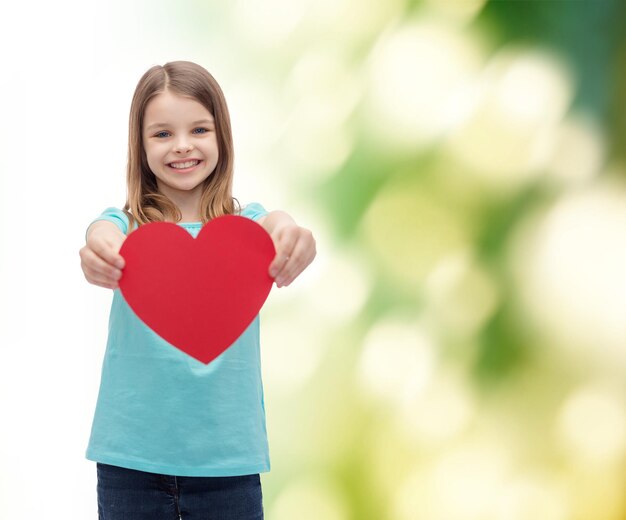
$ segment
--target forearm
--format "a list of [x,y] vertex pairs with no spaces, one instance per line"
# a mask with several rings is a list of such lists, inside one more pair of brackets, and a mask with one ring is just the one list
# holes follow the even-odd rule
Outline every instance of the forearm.
[[97,220],[90,225],[87,230],[85,236],[87,241],[91,233],[96,232],[103,232],[107,234],[111,234],[125,238],[125,236],[116,224],[107,220]]
[[262,227],[271,235],[275,230],[285,225],[289,225],[290,224],[295,225],[296,223],[292,217],[284,211],[276,210],[277,211],[272,211],[267,214],[261,223]]

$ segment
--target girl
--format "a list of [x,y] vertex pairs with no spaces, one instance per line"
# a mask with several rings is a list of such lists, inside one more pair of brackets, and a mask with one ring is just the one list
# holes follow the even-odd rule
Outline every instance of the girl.
[[179,61],[152,67],[141,77],[133,96],[130,113],[126,203],[123,209],[107,208],[87,229],[85,246],[80,250],[81,266],[88,282],[114,290],[100,387],[86,458],[97,463],[97,494],[100,520],[263,519],[260,473],[270,469],[260,364],[259,315],[229,349],[206,366],[165,342],[138,319],[117,289],[125,265],[119,251],[128,233],[140,225],[155,221],[175,222],[195,237],[208,220],[227,214],[236,214],[256,220],[271,236],[277,253],[268,270],[278,287],[287,286],[311,263],[317,252],[311,231],[298,226],[289,215],[281,211],[268,212],[256,202],[242,208],[232,195],[233,153],[230,119],[222,91],[213,77],[203,68],[191,62]]

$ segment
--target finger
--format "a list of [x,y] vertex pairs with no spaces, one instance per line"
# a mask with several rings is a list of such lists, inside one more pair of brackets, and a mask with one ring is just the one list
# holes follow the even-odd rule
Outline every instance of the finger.
[[[310,230],[303,228],[296,228],[297,232],[286,233],[282,236],[277,248],[279,252],[272,266],[276,270],[270,271],[280,284],[286,284],[291,283],[312,261],[315,255],[315,241]],[[284,255],[281,260],[280,253]]]
[[112,279],[110,277],[106,277],[98,273],[85,270],[84,275],[88,282],[97,285],[109,288],[118,288],[119,284],[118,280]]
[[109,264],[117,267],[121,270],[125,265],[125,261],[123,257],[115,250],[115,245],[103,240],[97,240],[90,244],[91,249],[102,259]]
[[85,259],[83,262],[83,270],[92,277],[99,277],[110,281],[111,282],[116,282],[122,277],[122,271],[110,265],[93,253],[93,252],[87,254]]
[[99,279],[95,280],[90,281],[91,284],[101,287],[114,290],[119,288],[119,285],[115,283],[109,283],[103,280]]
[[87,281],[91,284],[111,289],[115,289],[119,287],[118,283],[116,281],[112,281],[98,274],[91,273],[87,270],[84,270],[84,275]]
[[288,285],[304,270],[305,266],[301,261],[288,264],[278,276],[276,279],[276,282],[279,287]]
[[275,244],[276,254],[274,259],[269,268],[270,276],[275,276],[279,274],[291,256],[296,244],[298,237],[297,233],[289,232],[285,231],[278,235],[278,239],[276,239]]
[[269,268],[270,276],[277,277],[281,275],[284,271],[284,270],[291,258],[288,253],[281,252],[276,255],[272,263]]
[[312,250],[306,243],[301,242],[296,248],[290,261],[282,274],[278,277],[277,281],[282,285],[288,285],[294,281],[312,262],[317,254],[314,246]]
[[305,258],[304,249],[304,245],[300,248],[296,247],[292,256],[284,268],[279,274],[276,279],[277,284],[279,287],[288,285],[313,261],[309,254]]
[[121,270],[111,265],[101,258],[91,249],[88,248],[81,252],[82,265],[83,271],[92,278],[100,278],[106,280],[111,283],[116,283],[121,278],[122,274]]

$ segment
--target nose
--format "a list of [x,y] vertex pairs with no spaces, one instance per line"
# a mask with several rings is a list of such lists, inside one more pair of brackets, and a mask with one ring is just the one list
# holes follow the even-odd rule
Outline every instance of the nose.
[[193,148],[192,144],[188,142],[180,142],[176,145],[175,149],[175,153],[186,153],[190,152]]

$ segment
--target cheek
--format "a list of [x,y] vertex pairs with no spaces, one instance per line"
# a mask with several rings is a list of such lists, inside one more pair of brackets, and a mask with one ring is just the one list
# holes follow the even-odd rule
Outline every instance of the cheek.
[[210,144],[209,150],[211,155],[213,156],[216,161],[219,156],[219,147],[216,139],[213,139]]
[[155,162],[153,154],[150,151],[146,150],[146,158],[148,165],[151,168],[149,169],[154,169],[154,166]]
[[162,147],[152,145],[145,147],[145,151],[146,157],[148,163],[151,167],[162,163],[163,154],[166,153],[162,149]]

